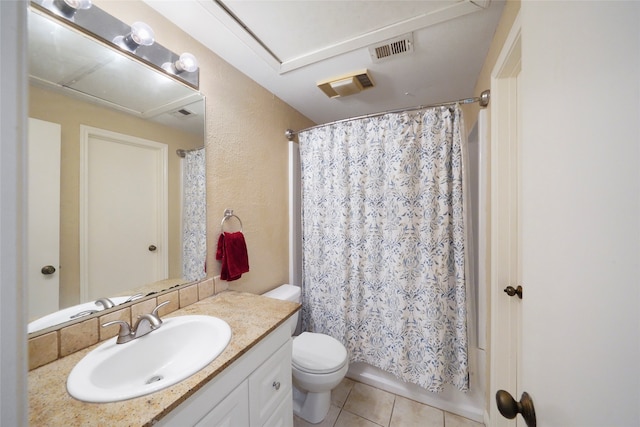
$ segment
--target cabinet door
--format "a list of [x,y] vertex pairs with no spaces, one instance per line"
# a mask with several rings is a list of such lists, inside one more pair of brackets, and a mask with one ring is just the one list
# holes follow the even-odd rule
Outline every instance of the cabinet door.
[[194,426],[199,427],[240,427],[249,426],[249,405],[248,386],[247,381],[244,381],[216,406],[203,418]]
[[263,426],[267,420],[278,408],[283,400],[287,399],[291,400],[292,381],[291,362],[291,339],[279,349],[262,365],[249,377],[249,382],[251,409],[251,426]]
[[269,419],[264,423],[262,427],[293,427],[293,403],[292,392],[289,392]]

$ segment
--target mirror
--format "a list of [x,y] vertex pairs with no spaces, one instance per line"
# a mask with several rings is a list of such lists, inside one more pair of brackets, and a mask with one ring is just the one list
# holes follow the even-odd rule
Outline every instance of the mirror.
[[[165,226],[160,225],[165,237],[164,243],[154,241],[145,246],[145,251],[161,254],[165,260],[156,280],[128,283],[124,280],[110,280],[119,287],[101,291],[101,297],[108,298],[161,291],[187,282],[182,273],[182,174],[185,162],[177,155],[178,150],[193,151],[204,147],[204,98],[197,90],[70,26],[31,4],[29,15],[29,68],[30,72],[29,117],[53,125],[54,133],[45,128],[42,140],[58,132],[60,141],[59,184],[59,261],[31,261],[31,253],[27,262],[29,271],[38,269],[34,275],[44,277],[45,283],[36,285],[28,272],[30,308],[29,321],[45,315],[42,308],[32,309],[31,302],[52,305],[47,295],[50,276],[58,276],[59,286],[57,308],[49,311],[57,311],[84,303],[93,303],[98,297],[82,291],[84,273],[80,266],[87,251],[81,224],[84,199],[98,200],[98,191],[94,186],[82,197],[83,180],[90,181],[83,173],[82,159],[92,156],[80,147],[84,138],[95,136],[108,139],[118,136],[159,144],[163,151],[165,177],[163,199]],[[37,230],[28,225],[29,248],[46,248],[44,242],[47,232],[35,218]],[[109,262],[108,270],[115,272],[122,270],[125,278],[141,277],[133,266],[121,267],[119,262]],[[106,239],[125,221],[110,213]],[[29,209],[30,216],[57,217],[52,208]],[[120,171],[112,170],[113,179],[122,175]],[[29,166],[30,173],[44,168]],[[100,246],[108,247],[107,241],[101,240]],[[89,318],[83,314],[78,321]],[[138,188],[136,184],[129,184],[130,188]],[[143,225],[140,220],[133,228]],[[30,138],[37,133],[29,131]],[[122,218],[130,216],[127,211]],[[112,250],[114,256],[119,250]]]

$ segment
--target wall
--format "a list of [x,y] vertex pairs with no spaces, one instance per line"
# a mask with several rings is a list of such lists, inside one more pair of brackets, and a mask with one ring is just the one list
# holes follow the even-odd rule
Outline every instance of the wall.
[[[474,96],[479,96],[482,91],[486,89],[490,89],[491,79],[491,73],[495,65],[501,50],[512,26],[520,10],[521,0],[507,0],[504,7],[500,20],[482,68],[477,80],[474,92]],[[480,108],[478,104],[474,104],[468,110],[469,114],[465,116],[471,118],[466,124],[469,129],[472,128],[477,118],[477,114]],[[491,105],[491,101],[487,107],[490,117]]]
[[89,103],[81,101],[38,87],[29,86],[29,116],[43,120],[57,123],[62,126],[61,164],[61,206],[60,265],[60,307],[63,308],[80,303],[79,288],[80,279],[79,262],[79,197],[80,125],[82,124],[164,143],[169,146],[168,167],[168,204],[169,208],[168,219],[170,225],[169,242],[169,277],[180,277],[182,272],[181,259],[180,210],[181,206],[180,197],[180,159],[174,152],[179,148],[189,149],[202,146],[202,141],[200,137]]
[[27,60],[26,9],[22,2],[4,2],[0,3],[0,89],[0,173],[0,396],[0,426],[27,426],[26,377],[26,293],[22,287],[24,271],[23,259],[25,235],[22,224],[24,213],[22,188],[25,157],[27,102]]
[[[124,2],[101,0],[93,3],[126,23],[143,20],[154,28],[157,42],[176,52],[190,51],[198,58],[200,65],[200,91],[206,98],[206,119],[208,243],[207,273],[209,277],[219,275],[219,262],[213,259],[224,209],[229,208],[242,219],[249,254],[250,272],[235,282],[230,282],[230,289],[260,293],[288,281],[288,147],[284,132],[286,128],[299,129],[314,125],[312,121],[302,115],[191,38],[145,4],[139,1]],[[227,231],[236,231],[230,227]]]

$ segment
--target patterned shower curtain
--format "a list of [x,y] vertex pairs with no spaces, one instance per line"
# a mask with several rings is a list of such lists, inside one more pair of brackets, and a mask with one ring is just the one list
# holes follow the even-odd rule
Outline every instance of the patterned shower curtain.
[[193,281],[206,277],[205,267],[207,247],[206,242],[206,173],[205,148],[185,152],[183,172],[183,243],[182,247],[183,269],[183,276],[186,280]]
[[458,106],[436,108],[414,112],[395,113],[323,126],[299,134],[302,171],[303,251],[303,324],[306,330],[328,334],[344,343],[352,362],[365,362],[433,392],[441,392],[447,382],[464,391],[468,389],[466,278],[465,269],[465,207],[463,193],[463,158],[466,154],[461,111]]

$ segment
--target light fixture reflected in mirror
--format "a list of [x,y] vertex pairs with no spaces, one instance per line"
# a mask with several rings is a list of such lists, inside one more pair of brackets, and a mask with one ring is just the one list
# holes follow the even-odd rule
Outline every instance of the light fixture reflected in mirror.
[[113,43],[124,49],[134,53],[139,46],[151,46],[155,40],[155,35],[152,28],[144,22],[137,21],[132,24],[130,33],[125,36],[118,36],[114,38]]
[[180,55],[179,59],[172,63],[166,63],[162,65],[162,68],[169,72],[177,75],[183,72],[195,72],[198,68],[198,62],[195,56],[190,53],[186,52]]
[[92,5],[92,0],[50,0],[53,7],[52,10],[59,15],[68,19],[73,20],[74,17],[78,10],[84,10],[89,9]]
[[171,77],[196,89],[199,87],[199,68],[194,56],[189,54],[178,55],[155,41],[155,35],[153,30],[149,25],[139,21],[130,26],[102,10],[90,0],[30,0],[31,6],[40,13],[48,15],[64,24],[88,34],[126,52]]

